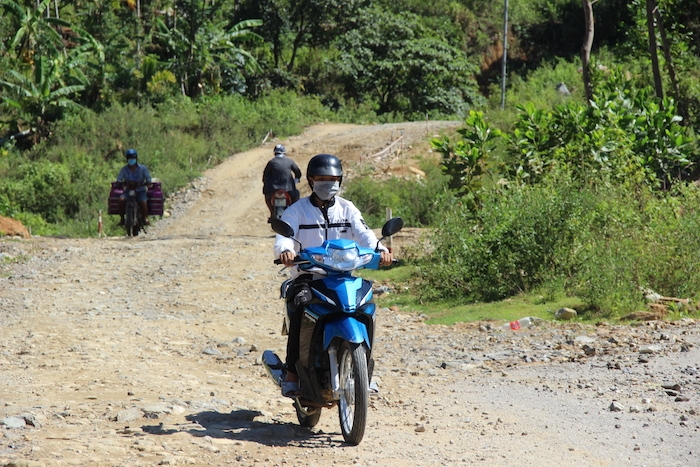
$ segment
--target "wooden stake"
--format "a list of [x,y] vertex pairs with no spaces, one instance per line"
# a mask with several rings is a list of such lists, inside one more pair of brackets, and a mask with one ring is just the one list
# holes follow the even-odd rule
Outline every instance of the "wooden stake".
[[99,210],[98,217],[98,228],[97,226],[98,234],[98,238],[105,237],[106,237],[103,228],[102,212],[103,211]]

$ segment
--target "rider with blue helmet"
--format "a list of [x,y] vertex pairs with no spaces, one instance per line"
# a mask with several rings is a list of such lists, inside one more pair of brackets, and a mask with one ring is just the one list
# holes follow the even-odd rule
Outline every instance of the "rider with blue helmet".
[[127,195],[129,189],[134,189],[136,193],[136,197],[139,204],[142,218],[142,222],[145,226],[150,224],[148,218],[147,189],[152,183],[151,174],[146,166],[137,162],[137,151],[134,149],[128,149],[125,153],[127,163],[120,171],[116,180],[124,185],[124,193],[119,197],[118,201],[120,220],[120,225],[124,225],[125,208]]

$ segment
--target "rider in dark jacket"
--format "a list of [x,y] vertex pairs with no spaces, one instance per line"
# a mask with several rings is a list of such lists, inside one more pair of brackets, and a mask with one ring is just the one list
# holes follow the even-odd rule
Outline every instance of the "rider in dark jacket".
[[274,209],[271,199],[273,193],[277,190],[281,189],[289,193],[292,203],[296,202],[299,198],[300,194],[296,188],[296,184],[302,176],[301,171],[297,165],[293,160],[286,156],[286,151],[283,145],[279,144],[274,147],[274,157],[267,164],[264,170],[262,179],[263,183],[263,192],[266,203],[270,210],[270,217],[274,217]]

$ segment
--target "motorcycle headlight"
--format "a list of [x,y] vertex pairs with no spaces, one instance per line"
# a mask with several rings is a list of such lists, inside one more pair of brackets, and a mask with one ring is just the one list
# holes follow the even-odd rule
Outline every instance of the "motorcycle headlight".
[[329,248],[326,254],[315,254],[311,255],[314,261],[335,270],[344,271],[350,271],[358,268],[370,262],[373,258],[373,254],[368,254],[360,255],[358,248],[343,249]]

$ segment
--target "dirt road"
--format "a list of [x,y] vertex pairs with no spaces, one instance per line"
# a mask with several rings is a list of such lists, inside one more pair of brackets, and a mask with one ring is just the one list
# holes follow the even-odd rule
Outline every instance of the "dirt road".
[[[314,430],[297,427],[293,406],[267,378],[259,359],[265,348],[284,354],[285,339],[281,334],[281,304],[276,294],[283,277],[272,263],[273,236],[267,224],[259,177],[275,143],[233,156],[175,199],[172,215],[138,238],[74,239],[41,238],[0,240],[0,466],[352,466],[447,466],[476,464],[486,466],[700,466],[700,323],[689,320],[623,326],[550,323],[518,332],[501,330],[498,323],[473,323],[450,327],[425,325],[422,318],[409,310],[380,310],[378,321],[375,376],[381,393],[372,400],[366,437],[358,447],[343,445],[336,411],[326,411]],[[349,160],[375,153],[402,134],[406,150],[450,122],[380,126],[320,125],[283,142],[302,168],[315,153],[330,152]]]

